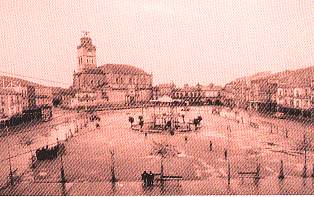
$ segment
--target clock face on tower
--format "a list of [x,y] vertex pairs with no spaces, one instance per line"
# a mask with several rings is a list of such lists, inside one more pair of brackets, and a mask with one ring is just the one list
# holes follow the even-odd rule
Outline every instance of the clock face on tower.
[[90,51],[88,51],[88,56],[91,56],[92,54],[92,52]]

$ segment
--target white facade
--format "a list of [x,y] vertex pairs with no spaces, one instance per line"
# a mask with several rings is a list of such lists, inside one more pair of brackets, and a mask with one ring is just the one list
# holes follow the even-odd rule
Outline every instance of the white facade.
[[283,107],[299,109],[304,110],[308,110],[312,108],[313,108],[311,87],[310,86],[302,87],[286,87],[282,86],[284,87],[279,87],[277,90],[277,104],[283,106]]
[[28,103],[26,93],[26,89],[21,87],[10,87],[8,88],[1,88],[0,91],[0,118],[8,118],[13,116],[14,115],[20,114],[28,107]]

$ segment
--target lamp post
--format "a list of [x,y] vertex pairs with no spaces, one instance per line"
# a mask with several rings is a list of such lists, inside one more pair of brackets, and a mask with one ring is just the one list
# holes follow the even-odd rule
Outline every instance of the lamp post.
[[[230,154],[227,154],[227,161],[228,175],[227,173],[228,179],[228,185],[230,185],[231,177],[231,168],[229,156],[228,155]],[[231,132],[231,128],[229,124],[227,128],[229,129],[228,136],[228,150],[230,150],[230,142]]]
[[305,133],[303,137],[303,141],[304,157],[304,165],[302,175],[303,178],[306,178],[307,176],[307,153],[308,145],[309,145],[307,140],[306,139],[306,135]]
[[66,196],[67,195],[66,186],[66,176],[64,170],[64,166],[63,162],[62,153],[60,157],[61,161],[61,165],[60,174],[61,172],[60,176],[61,190],[63,196]]
[[[9,167],[9,175],[8,179],[9,177],[9,182],[12,187],[14,184],[14,177],[12,169],[11,156],[10,149],[10,145],[8,141],[6,140],[7,145],[8,149],[8,153]],[[8,126],[6,126],[5,131],[7,135],[8,132]]]
[[113,184],[117,181],[115,173],[115,159],[114,157],[115,153],[113,148],[109,148],[111,149],[109,150],[111,155],[111,181]]
[[63,161],[62,156],[62,154],[60,158],[61,160],[61,178],[60,176],[61,180],[60,179],[61,183],[65,183],[66,182],[66,178],[65,175]]
[[279,175],[278,176],[279,180],[283,180],[285,178],[284,173],[283,167],[284,169],[283,165],[283,161],[281,160],[280,164],[280,168]]

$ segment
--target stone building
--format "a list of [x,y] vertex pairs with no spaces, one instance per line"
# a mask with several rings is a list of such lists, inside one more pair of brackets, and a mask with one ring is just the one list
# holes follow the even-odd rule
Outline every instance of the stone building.
[[187,84],[185,84],[184,87],[180,88],[175,88],[172,92],[172,98],[182,100],[183,102],[187,102],[191,104],[213,104],[218,102],[219,101],[220,103],[220,97],[221,89],[223,89],[219,86],[215,86],[214,84],[210,84],[207,86],[205,86],[198,84],[195,86],[190,86]]
[[15,115],[20,114],[25,110],[28,108],[28,102],[26,94],[26,89],[22,87],[8,87],[6,88],[0,88],[0,119],[5,118],[9,118]]
[[172,94],[172,98],[180,100],[185,103],[188,103],[193,105],[196,104],[200,104],[201,102],[201,86],[199,85],[194,86],[190,86],[187,84],[186,84],[181,88],[176,88],[174,89]]
[[221,98],[222,88],[223,87],[212,84],[207,85],[209,86],[201,86],[201,92],[202,100],[204,103],[213,104],[220,104],[221,102]]
[[26,86],[27,90],[28,106],[29,109],[32,109],[45,106],[52,106],[52,101],[53,97],[51,88],[43,86]]
[[314,105],[313,92],[314,70],[314,66],[290,71],[281,72],[277,74],[279,79],[277,93],[277,99],[276,99],[278,107],[278,111],[284,112],[284,113],[292,115],[301,115],[306,117],[313,116]]
[[[225,85],[222,92],[222,101],[225,106],[241,108],[247,109],[253,106],[259,102],[261,102],[259,100],[264,93],[259,92],[261,91],[265,91],[260,87],[263,87],[259,85],[264,84],[257,81],[260,79],[269,77],[271,74],[270,72],[260,72],[250,76],[239,78]],[[254,89],[255,89],[252,93],[252,82],[255,81],[255,85]]]
[[72,89],[75,95],[71,102],[72,107],[77,106],[95,106],[112,104],[125,105],[129,105],[148,102],[152,96],[152,75],[139,68],[130,65],[118,64],[106,64],[101,66],[97,66],[96,61],[96,47],[93,45],[92,40],[86,33],[81,39],[80,45],[77,48],[77,53],[78,57],[77,62],[77,68],[73,78],[73,85]]
[[25,80],[19,78],[6,76],[0,76],[0,87],[7,89],[14,89],[14,90],[19,92],[23,90],[23,96],[27,97],[24,99],[27,103],[24,105],[26,106],[25,111],[27,109],[36,108],[44,106],[51,106],[52,104],[53,95],[52,91],[53,87],[49,87]]
[[277,84],[277,80],[274,80],[268,77],[257,79],[251,81],[250,93],[249,97],[250,109],[251,109],[263,112],[272,112],[276,111],[276,102]]
[[313,112],[314,107],[313,100],[313,95],[312,90],[311,83],[303,83],[305,82],[298,83],[296,82],[292,84],[288,83],[280,83],[278,86],[277,94],[277,98],[278,110],[286,113],[295,115],[302,114],[306,116],[310,116]]
[[249,105],[249,93],[250,81],[249,81],[245,79],[240,79],[242,80],[236,80],[229,83],[225,85],[222,91],[222,103],[226,106],[233,108],[235,107],[239,108],[243,108],[247,109]]
[[161,97],[166,96],[172,97],[173,91],[174,91],[176,87],[174,83],[166,83],[164,84],[160,84],[154,87],[154,92],[153,90],[154,97],[153,95],[154,99],[157,99]]

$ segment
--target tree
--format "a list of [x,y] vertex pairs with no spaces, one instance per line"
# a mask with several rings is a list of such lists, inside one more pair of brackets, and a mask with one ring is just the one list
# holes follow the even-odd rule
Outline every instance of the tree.
[[202,117],[200,116],[196,117],[198,118],[194,118],[193,123],[195,127],[195,131],[196,130],[198,126],[199,126],[201,121],[202,121]]
[[179,152],[176,148],[175,146],[167,144],[168,143],[162,142],[158,143],[154,141],[152,142],[154,143],[153,148],[151,154],[151,155],[155,155],[160,157],[160,173],[162,184],[163,182],[164,170],[163,165],[164,159],[169,158],[170,158],[174,157],[179,154]]
[[195,127],[196,130],[198,123],[199,125],[198,120],[197,118],[196,118],[193,119],[193,123]]
[[53,98],[52,103],[54,107],[56,107],[60,105],[62,101],[61,102],[61,98]]
[[140,128],[142,128],[144,124],[143,116],[139,116],[138,119],[139,117],[139,122]]
[[134,118],[130,116],[129,119],[128,119],[131,125],[131,128],[134,122]]

